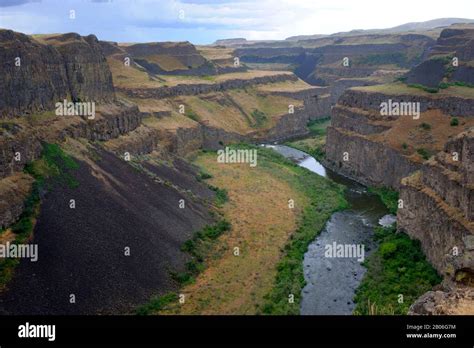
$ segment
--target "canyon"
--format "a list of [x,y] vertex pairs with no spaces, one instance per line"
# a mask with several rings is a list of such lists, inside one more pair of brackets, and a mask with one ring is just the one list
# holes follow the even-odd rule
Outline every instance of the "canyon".
[[[255,144],[281,142],[310,136],[308,123],[332,117],[324,148],[323,165],[366,186],[390,188],[399,192],[397,229],[420,241],[426,257],[444,279],[443,284],[413,304],[411,314],[437,314],[453,310],[452,297],[470,309],[474,274],[474,94],[472,86],[474,59],[474,29],[456,25],[446,29],[419,33],[347,34],[271,42],[223,41],[211,46],[196,46],[188,42],[116,43],[76,34],[27,35],[9,30],[0,29],[0,118],[0,239],[3,243],[16,241],[15,225],[24,218],[34,222],[29,240],[39,244],[39,260],[33,265],[22,261],[1,277],[9,280],[1,285],[0,312],[8,314],[92,314],[129,313],[155,295],[175,291],[181,287],[172,276],[184,271],[192,258],[181,247],[197,231],[216,223],[222,217],[216,199],[220,191],[202,180],[202,169],[192,161],[197,155],[239,143]],[[94,104],[95,117],[85,114],[66,116],[55,113],[55,104],[64,102]],[[381,104],[391,102],[420,104],[419,117],[380,113]],[[39,187],[39,206],[31,212],[25,203],[37,189],[39,169],[48,185]],[[77,181],[69,186],[44,169],[53,164]],[[59,145],[63,152],[54,153],[57,165],[46,155],[49,144]],[[294,193],[284,184],[268,179],[281,190],[281,200]],[[270,280],[253,272],[247,277],[268,286]],[[288,213],[285,229],[295,228],[294,216]],[[223,183],[207,156],[199,161],[213,168],[218,182]],[[245,314],[258,312],[255,306],[245,305]],[[67,299],[73,294],[80,300],[72,307]],[[247,177],[240,169],[228,175]],[[200,292],[207,287],[199,281],[195,286]],[[277,247],[285,248],[286,234]],[[230,308],[239,312],[237,299]],[[270,255],[275,263],[279,249]],[[78,207],[70,209],[71,198]],[[249,218],[246,223],[260,226]],[[207,273],[210,283],[215,279]]]

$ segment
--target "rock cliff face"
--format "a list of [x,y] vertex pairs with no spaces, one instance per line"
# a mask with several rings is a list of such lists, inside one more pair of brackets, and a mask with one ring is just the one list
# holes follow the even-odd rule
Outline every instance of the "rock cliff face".
[[[141,117],[137,107],[133,105],[117,104],[109,104],[97,109],[95,120],[85,120],[77,116],[71,116],[71,119],[64,120],[59,116],[41,125],[30,126],[26,124],[21,127],[14,135],[4,132],[5,136],[0,139],[0,178],[8,176],[23,169],[26,163],[30,162],[38,158],[41,153],[41,141],[56,142],[64,140],[67,136],[75,138],[85,138],[92,141],[102,141],[112,139],[132,131],[140,125]],[[21,154],[18,161],[17,154]]]
[[21,173],[17,173],[17,174],[4,179],[0,179],[0,230],[7,227],[16,221],[23,211],[24,206],[24,202],[28,195],[31,188],[31,184],[33,183],[33,179],[28,175]]
[[474,131],[470,131],[461,134],[447,143],[444,152],[439,153],[432,159],[424,163],[420,171],[401,181],[400,197],[404,203],[404,207],[398,211],[398,228],[402,230],[421,241],[422,247],[431,263],[448,279],[470,285],[474,285],[474,177],[473,173],[474,157]]
[[[280,42],[245,45],[235,50],[235,54],[245,62],[254,63],[274,63],[296,65],[295,73],[302,79],[309,83],[316,85],[330,85],[339,78],[366,77],[370,75],[375,71],[393,64],[399,68],[409,68],[421,62],[430,48],[435,44],[435,40],[423,35],[364,35],[346,36],[342,35],[304,40],[297,40],[293,42]],[[349,58],[350,66],[342,66],[342,58]]]
[[383,186],[395,188],[399,188],[401,179],[419,168],[419,164],[411,160],[403,154],[376,137],[392,127],[388,124],[380,123],[384,118],[380,115],[380,104],[382,100],[388,100],[387,96],[353,90],[349,90],[340,98],[339,102],[332,111],[331,125],[328,129],[326,145],[326,164],[337,171],[369,186]]
[[[430,59],[423,62],[418,66],[407,74],[407,83],[418,84],[433,88],[437,88],[442,82],[447,83],[454,83],[458,82],[472,84],[474,81],[474,70],[471,65],[474,60],[474,29],[453,29],[449,28],[442,31],[436,43],[429,52]],[[458,58],[456,64],[453,64],[453,58]]]
[[229,79],[229,80],[213,84],[208,84],[204,83],[200,84],[180,84],[176,86],[170,87],[144,88],[135,88],[131,89],[127,88],[117,88],[118,91],[125,94],[130,97],[146,99],[153,98],[166,98],[184,95],[196,95],[228,90],[248,87],[259,84],[283,82],[284,81],[297,81],[298,78],[295,75],[287,73],[278,74],[278,75],[258,77],[247,79]]
[[66,69],[61,54],[53,47],[41,44],[25,35],[8,30],[0,30],[0,66],[2,66],[0,82],[0,118],[17,116],[28,113],[51,109],[56,101],[61,100],[67,96],[68,84],[66,76]]
[[427,292],[427,293],[420,297],[410,308],[409,315],[472,315],[474,312],[474,289],[467,287],[461,287],[455,289],[445,288]]
[[217,67],[205,58],[196,50],[195,46],[188,42],[156,42],[154,43],[141,43],[122,47],[127,53],[133,57],[136,62],[152,73],[165,75],[169,74],[178,75],[213,75],[217,74]]
[[[400,185],[400,180],[418,168],[417,164],[412,162],[407,158],[397,151],[379,142],[374,141],[358,133],[332,126],[328,128],[326,148],[326,163],[329,167],[366,185],[370,186],[374,186],[398,188]],[[373,130],[368,126],[367,131]]]
[[25,35],[8,30],[0,30],[0,64],[5,68],[1,70],[0,88],[0,117],[7,118],[26,115],[52,109],[56,103],[68,98],[77,101],[111,102],[114,98],[114,91],[112,81],[112,77],[101,48],[95,36],[82,37],[76,34],[67,34],[44,37],[36,40]]
[[66,72],[69,89],[69,93],[73,101],[111,102],[115,99],[114,90],[111,73],[101,47],[97,38],[93,35],[83,37],[74,33],[44,38],[45,43],[54,46],[61,53]]

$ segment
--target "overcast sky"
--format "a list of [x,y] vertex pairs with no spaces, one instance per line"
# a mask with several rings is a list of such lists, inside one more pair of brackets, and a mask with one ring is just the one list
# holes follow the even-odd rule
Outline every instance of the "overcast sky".
[[[190,41],[197,44],[211,43],[217,39],[239,37],[250,39],[283,39],[289,36],[315,34],[325,34],[356,29],[388,28],[408,22],[415,22],[447,17],[474,18],[474,0],[436,1],[430,0],[245,0],[70,0],[0,0],[0,27],[11,29],[29,34],[36,33],[52,33],[77,32],[83,35],[93,33],[103,40],[130,42],[163,41]],[[75,11],[75,19],[70,18],[70,10]]]

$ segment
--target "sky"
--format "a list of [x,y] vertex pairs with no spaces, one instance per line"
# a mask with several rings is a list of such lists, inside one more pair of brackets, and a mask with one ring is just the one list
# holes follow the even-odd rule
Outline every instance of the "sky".
[[417,22],[446,17],[467,18],[474,18],[474,0],[443,1],[427,0],[255,0],[59,0],[0,0],[0,28],[5,28],[29,34],[76,32],[82,35],[94,34],[102,40],[126,42],[175,41],[189,41],[196,44],[208,44],[220,39],[242,37],[252,40],[266,40],[281,39],[297,35],[328,34],[356,29],[377,29],[388,28],[409,22]]

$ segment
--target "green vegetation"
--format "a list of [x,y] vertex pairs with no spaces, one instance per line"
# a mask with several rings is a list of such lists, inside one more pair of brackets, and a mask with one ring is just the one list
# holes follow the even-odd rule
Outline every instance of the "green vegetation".
[[408,148],[408,144],[404,142],[402,145],[402,148],[405,150],[409,149]]
[[396,191],[389,188],[384,187],[380,188],[373,187],[369,187],[368,190],[371,193],[377,194],[380,198],[391,214],[396,214],[398,209],[398,207],[399,193]]
[[307,126],[310,131],[310,135],[315,136],[325,136],[327,127],[330,125],[330,116],[314,120],[310,120]]
[[231,227],[230,223],[225,220],[222,220],[214,225],[207,225],[200,231],[194,234],[193,238],[185,242],[182,247],[181,250],[188,253],[192,256],[192,260],[186,264],[187,271],[180,273],[172,273],[172,277],[181,284],[184,285],[188,284],[194,281],[195,276],[205,269],[205,260],[211,253],[214,243],[220,235],[227,231],[229,231]]
[[[77,187],[78,183],[68,172],[68,170],[77,169],[78,165],[71,157],[64,153],[58,145],[45,143],[43,147],[41,158],[33,162],[26,165],[24,171],[29,174],[35,179],[30,192],[24,203],[24,209],[18,221],[10,227],[15,236],[13,243],[22,244],[26,242],[30,239],[34,228],[35,220],[39,212],[40,202],[40,191],[46,189],[46,185],[45,180],[48,178],[56,181],[60,183],[64,183],[73,188]],[[12,279],[14,269],[19,263],[19,259],[4,259],[0,261],[0,290]]]
[[355,314],[368,315],[375,315],[379,314],[386,315],[394,314],[403,315],[407,314],[410,306],[416,299],[435,285],[440,283],[442,279],[426,259],[417,240],[411,240],[405,233],[396,233],[396,226],[385,228],[377,226],[375,236],[380,243],[379,247],[364,263],[368,270],[363,279],[361,284],[357,290],[355,298],[356,305]]
[[420,84],[409,84],[408,87],[416,88],[424,91],[430,93],[435,94],[433,93],[438,93],[439,89],[437,88],[428,87]]
[[188,107],[187,107],[185,112],[185,116],[186,116],[194,121],[198,122],[199,121],[199,117],[193,110]]
[[195,178],[200,182],[204,180],[211,179],[213,176],[209,173],[201,170],[197,177]]
[[228,201],[228,195],[227,190],[223,189],[210,185],[208,187],[216,193],[216,198],[215,196],[216,202],[217,206],[221,206]]
[[320,161],[324,159],[325,155],[325,149],[324,149],[326,137],[326,131],[331,122],[330,117],[321,119],[313,120],[308,123],[308,127],[310,132],[310,137],[305,139],[294,141],[287,143],[288,146],[293,147],[309,154],[315,158]]
[[60,183],[65,184],[72,188],[76,188],[79,184],[69,172],[71,170],[75,170],[79,168],[79,165],[56,144],[52,144],[44,143],[42,154],[40,159],[26,165],[25,167],[25,171],[34,177],[40,185],[44,185],[44,180],[48,178]]
[[458,118],[454,117],[453,117],[450,122],[450,126],[458,126],[459,124],[459,122]]
[[474,88],[474,85],[461,81],[456,81],[454,82],[448,82],[450,83],[444,82],[440,83],[439,86],[440,89],[446,89],[453,86],[463,87]]
[[254,109],[251,113],[252,116],[254,120],[254,125],[253,123],[252,127],[258,128],[262,126],[266,122],[267,118],[266,114],[261,111],[257,109]]
[[[301,291],[305,284],[302,261],[308,246],[322,229],[333,212],[347,208],[347,203],[344,198],[344,187],[328,180],[294,164],[275,152],[267,149],[259,149],[259,159],[263,157],[267,160],[282,164],[296,174],[287,179],[309,198],[310,203],[304,210],[296,231],[291,236],[284,250],[284,254],[277,266],[277,273],[273,289],[266,297],[266,302],[262,309],[263,314],[299,314],[299,307]],[[289,295],[294,295],[294,303],[289,303]],[[264,159],[258,162],[264,164]],[[279,172],[274,175],[281,175]]]
[[158,296],[154,297],[147,303],[137,308],[136,313],[138,315],[149,315],[153,313],[163,309],[169,304],[174,303],[178,301],[178,295],[174,293],[169,293],[162,296]]
[[409,84],[408,87],[416,88],[432,94],[437,93],[442,89],[447,89],[450,87],[461,87],[474,88],[474,85],[464,82],[460,81],[457,81],[453,82],[442,82],[436,87],[429,87],[419,84]]
[[422,128],[424,130],[431,130],[431,125],[427,123],[424,122],[420,124],[420,128]]
[[418,150],[417,148],[417,152],[424,160],[428,160],[431,156],[429,152],[429,151],[424,148],[419,148]]

